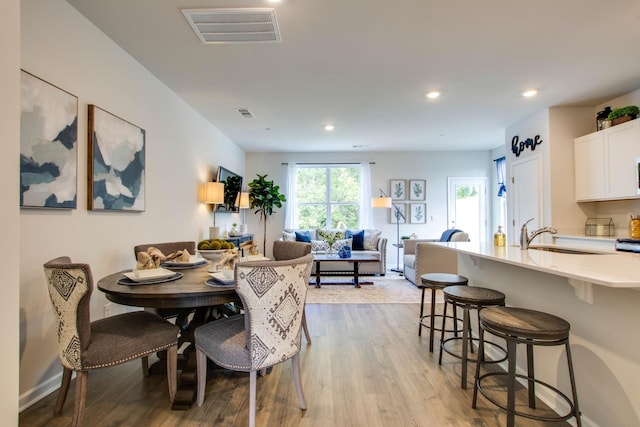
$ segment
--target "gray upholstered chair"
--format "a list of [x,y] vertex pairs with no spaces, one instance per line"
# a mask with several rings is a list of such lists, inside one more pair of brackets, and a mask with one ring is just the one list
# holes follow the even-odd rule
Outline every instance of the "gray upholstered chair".
[[197,369],[197,402],[199,406],[203,404],[207,375],[207,357],[218,365],[232,370],[250,373],[249,406],[249,426],[255,426],[256,386],[257,372],[287,360],[292,359],[294,380],[301,410],[306,408],[300,377],[299,353],[301,346],[301,324],[313,257],[310,253],[304,257],[285,261],[261,261],[240,263],[235,266],[236,290],[242,301],[246,313],[210,322],[195,329],[195,338]]
[[[272,248],[273,256],[276,261],[281,260],[288,260],[301,257],[311,253],[311,244],[304,242],[275,240]],[[306,319],[306,310],[303,312],[302,325],[305,337],[308,344],[311,344],[311,338],[308,329]]]
[[170,400],[173,401],[176,391],[178,327],[151,313],[140,311],[126,313],[90,322],[90,299],[93,288],[93,279],[89,265],[71,262],[70,257],[59,257],[44,264],[44,271],[53,308],[56,314],[59,358],[63,366],[62,382],[53,414],[61,414],[71,380],[72,371],[76,371],[75,401],[72,425],[77,426],[82,424],[88,381],[88,372],[93,369],[107,367],[137,359],[162,350],[167,350],[167,376]]

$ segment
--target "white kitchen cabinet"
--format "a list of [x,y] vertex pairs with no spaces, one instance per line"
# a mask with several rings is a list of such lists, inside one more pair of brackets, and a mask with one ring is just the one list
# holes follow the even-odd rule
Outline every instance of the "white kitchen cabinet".
[[574,145],[576,201],[588,201],[639,198],[638,190],[639,180],[637,159],[640,158],[640,120],[633,120],[616,126],[575,139]]

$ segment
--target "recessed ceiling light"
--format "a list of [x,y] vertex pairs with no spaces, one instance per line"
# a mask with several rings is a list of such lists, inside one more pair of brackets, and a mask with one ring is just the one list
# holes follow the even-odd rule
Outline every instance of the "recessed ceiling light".
[[539,92],[535,89],[531,89],[524,91],[522,94],[522,96],[527,97],[532,97],[534,96]]
[[438,91],[431,91],[426,94],[427,98],[431,99],[435,99],[439,97],[441,93]]
[[335,126],[331,124],[326,124],[324,127],[325,130],[328,131],[333,131],[335,128]]

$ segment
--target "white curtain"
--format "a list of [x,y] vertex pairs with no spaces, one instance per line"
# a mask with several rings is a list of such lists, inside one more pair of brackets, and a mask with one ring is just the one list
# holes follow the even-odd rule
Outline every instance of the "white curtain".
[[360,228],[365,229],[373,228],[373,221],[371,203],[371,174],[369,162],[363,162],[360,164],[361,170],[361,174],[360,185],[361,189],[360,194],[360,208],[359,212],[360,222]]
[[296,189],[297,165],[293,163],[289,163],[287,167],[287,185],[285,194],[287,201],[285,205],[285,229],[293,229],[297,228],[298,224],[297,210]]

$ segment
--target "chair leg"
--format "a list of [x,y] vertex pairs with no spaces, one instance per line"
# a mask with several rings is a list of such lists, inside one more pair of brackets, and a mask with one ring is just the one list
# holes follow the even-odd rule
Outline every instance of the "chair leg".
[[54,408],[54,415],[59,415],[62,411],[67,395],[70,383],[71,382],[72,370],[68,368],[64,367],[63,370],[61,386],[59,390],[57,399],[56,404]]
[[250,393],[249,400],[250,406],[249,411],[249,427],[255,427],[255,423],[256,401],[256,387],[257,371],[250,371]]
[[145,377],[149,376],[149,360],[148,356],[143,356],[141,359],[141,363],[143,374]]
[[207,375],[207,358],[206,354],[199,349],[196,348],[196,361],[197,369],[196,367],[197,387],[197,405],[202,406],[204,399]]
[[177,387],[177,345],[169,348],[166,353],[167,355],[167,380],[168,384],[170,401],[173,403],[175,398]]
[[294,380],[299,401],[299,405],[301,409],[306,410],[306,404],[303,391],[300,374],[300,364],[299,353],[295,354],[291,360],[292,360]]
[[72,427],[79,427],[82,425],[84,410],[86,402],[86,396],[88,380],[88,371],[77,371],[76,377],[74,405],[74,412],[72,422]]
[[307,311],[303,310],[302,317],[302,325],[307,344],[311,344],[311,338],[308,330],[306,318],[306,312]]

